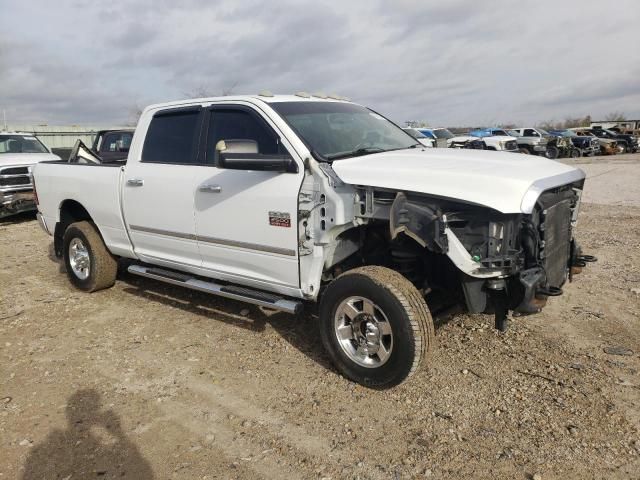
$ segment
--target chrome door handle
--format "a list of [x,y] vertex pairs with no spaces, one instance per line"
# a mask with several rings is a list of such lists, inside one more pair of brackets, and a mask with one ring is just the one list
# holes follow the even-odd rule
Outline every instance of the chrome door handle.
[[144,180],[142,179],[135,178],[133,179],[128,179],[126,183],[130,186],[143,186],[144,182]]
[[199,186],[199,191],[203,192],[214,193],[221,193],[221,186],[217,185],[209,184],[204,184]]

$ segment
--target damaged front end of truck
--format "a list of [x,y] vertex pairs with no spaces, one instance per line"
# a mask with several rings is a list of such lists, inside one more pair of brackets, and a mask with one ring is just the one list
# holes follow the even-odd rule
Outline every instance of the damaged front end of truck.
[[[468,311],[472,313],[494,313],[496,328],[503,331],[507,328],[507,317],[510,310],[516,315],[525,315],[540,312],[549,297],[562,295],[564,283],[580,272],[587,263],[595,261],[594,257],[583,254],[574,236],[583,183],[583,180],[544,191],[534,200],[530,213],[516,213],[506,214],[483,206],[432,198],[423,195],[398,193],[391,206],[389,218],[392,242],[403,236],[410,237],[431,253],[445,254],[457,268],[461,288]],[[433,270],[433,265],[427,265],[424,270]]]

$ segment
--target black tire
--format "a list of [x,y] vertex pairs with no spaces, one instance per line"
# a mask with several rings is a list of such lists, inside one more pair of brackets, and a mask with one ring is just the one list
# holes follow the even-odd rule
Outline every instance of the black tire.
[[519,153],[523,154],[527,154],[527,155],[531,153],[526,147],[520,147],[519,149]]
[[558,158],[559,154],[559,150],[557,147],[553,146],[548,146],[545,153],[545,157],[549,159],[554,159]]
[[[320,331],[323,344],[335,366],[346,377],[367,387],[381,389],[397,385],[416,372],[422,366],[427,363],[435,340],[433,320],[423,297],[413,284],[398,272],[379,266],[367,266],[348,271],[332,282],[323,294],[320,305]],[[380,332],[379,343],[390,340],[387,359],[379,365],[363,366],[351,357],[345,350],[350,345],[355,350],[356,339],[343,339],[347,346],[338,339],[337,319],[346,317],[337,315],[338,308],[354,298],[356,303],[358,298],[367,299],[377,307],[376,318],[382,313],[391,334],[384,338]],[[358,314],[360,330],[364,328],[369,332],[368,321],[362,322],[365,309],[363,304],[363,313]],[[374,353],[365,358],[368,360],[379,361],[379,353]],[[349,327],[355,331],[354,324],[358,320],[351,320]]]
[[624,143],[619,143],[617,146],[617,154],[625,154],[628,152],[628,148],[626,144]]
[[570,157],[573,158],[579,158],[582,156],[582,152],[581,150],[577,148],[573,148],[570,153]]
[[[68,277],[72,284],[79,289],[88,292],[92,292],[110,287],[115,283],[117,272],[117,260],[107,249],[100,235],[96,229],[90,222],[83,221],[70,224],[66,229],[63,239],[63,257]],[[77,249],[78,241],[82,245],[89,264],[85,269],[76,268],[72,267],[72,256],[77,260],[73,253]],[[82,275],[81,271],[86,271],[86,278]],[[74,246],[70,245],[74,242]]]

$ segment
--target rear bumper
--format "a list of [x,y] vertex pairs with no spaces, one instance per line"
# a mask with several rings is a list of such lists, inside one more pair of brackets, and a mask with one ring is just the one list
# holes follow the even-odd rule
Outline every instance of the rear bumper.
[[23,191],[21,192],[0,192],[0,218],[2,218],[17,214],[22,212],[33,211],[37,210],[33,191]]

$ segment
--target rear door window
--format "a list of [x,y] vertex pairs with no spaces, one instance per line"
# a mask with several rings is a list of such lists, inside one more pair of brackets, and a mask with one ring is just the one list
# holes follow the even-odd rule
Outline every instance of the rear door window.
[[144,143],[141,162],[179,164],[194,164],[198,162],[198,143],[199,137],[201,109],[184,109],[170,110],[157,113],[151,121]]

